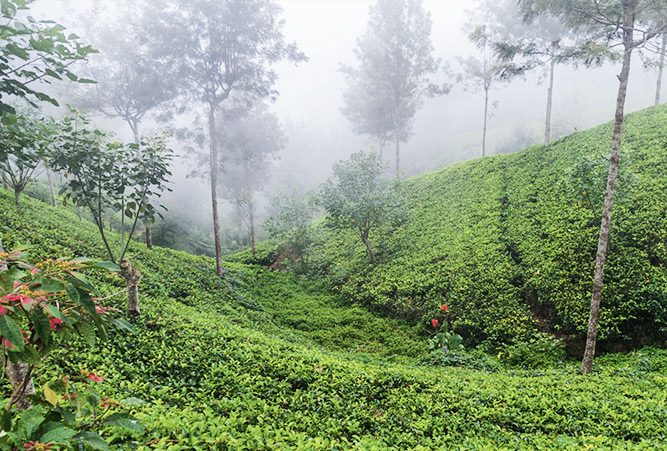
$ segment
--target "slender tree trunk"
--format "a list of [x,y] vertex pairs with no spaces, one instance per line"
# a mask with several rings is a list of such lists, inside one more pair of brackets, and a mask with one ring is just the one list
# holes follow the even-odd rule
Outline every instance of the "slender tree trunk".
[[484,93],[485,91],[484,110],[483,127],[482,150],[482,157],[486,157],[486,137],[487,131],[488,111],[489,89],[485,87]]
[[255,256],[256,252],[255,230],[254,217],[254,207],[253,202],[252,195],[249,195],[248,198],[249,222],[249,236],[251,248],[253,256]]
[[362,241],[366,248],[367,254],[371,263],[371,264],[375,264],[376,261],[372,245],[369,239],[368,232],[364,231],[360,231],[360,237]]
[[145,229],[145,235],[146,245],[148,248],[152,248],[153,244],[152,235],[152,229],[151,225],[147,222],[144,223]]
[[237,200],[236,204],[237,216],[238,220],[237,225],[237,231],[238,245],[239,249],[243,249],[244,245],[243,228],[243,221],[240,201]]
[[219,162],[219,152],[217,138],[217,133],[215,119],[215,105],[211,103],[209,107],[208,121],[209,131],[210,161],[210,173],[211,195],[214,240],[215,246],[216,274],[222,276],[222,245],[220,235],[220,225],[218,207],[218,184]]
[[546,116],[545,120],[544,145],[547,146],[550,144],[551,136],[551,127],[552,105],[553,95],[554,75],[556,63],[555,57],[554,59],[553,56],[550,62],[549,77],[549,84],[547,92]]
[[399,105],[400,99],[398,95],[395,95],[394,127],[394,133],[395,155],[395,175],[397,180],[400,180],[400,107]]
[[636,0],[622,0],[624,12],[623,25],[624,57],[621,71],[619,77],[619,85],[616,104],[615,121],[612,140],[612,148],[603,210],[596,256],[593,288],[592,293],[585,351],[583,357],[581,371],[585,373],[591,373],[595,351],[601,298],[604,276],[604,270],[608,249],[611,219],[619,166],[622,125],[624,118],[624,109],[630,70],[632,51],[634,46],[633,33]]
[[8,359],[6,367],[7,375],[12,388],[12,393],[10,401],[10,405],[15,405],[21,409],[26,409],[32,406],[29,397],[35,394],[35,389],[30,367],[26,362],[13,362]]
[[140,310],[138,286],[140,279],[140,274],[126,258],[120,261],[120,274],[125,281],[128,292],[128,314],[133,317],[136,317],[140,315]]
[[56,206],[56,198],[52,172],[47,168],[46,171],[48,185],[50,196],[50,200],[51,206]]
[[15,187],[14,192],[15,205],[18,207],[20,203],[20,200],[21,190],[16,188]]
[[659,105],[661,98],[661,90],[664,66],[665,54],[667,50],[667,33],[663,33],[662,36],[661,46],[660,53],[658,75],[656,85],[655,101],[655,105]]

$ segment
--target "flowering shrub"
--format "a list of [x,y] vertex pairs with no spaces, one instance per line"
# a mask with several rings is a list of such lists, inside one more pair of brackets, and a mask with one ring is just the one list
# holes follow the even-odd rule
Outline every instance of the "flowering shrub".
[[459,351],[464,349],[462,342],[462,338],[460,335],[449,332],[449,323],[446,317],[448,310],[448,305],[444,304],[441,307],[443,319],[433,318],[431,321],[431,325],[434,330],[433,335],[429,340],[429,349],[433,351],[441,351],[448,354],[451,351]]
[[44,385],[39,391],[34,388],[33,375],[51,350],[66,343],[73,335],[79,335],[91,346],[98,337],[105,339],[110,325],[125,329],[132,328],[126,321],[109,317],[112,309],[98,305],[95,288],[81,271],[94,268],[117,271],[116,265],[84,259],[47,259],[32,266],[26,262],[24,253],[18,250],[11,252],[0,251],[0,349],[7,366],[7,373],[12,389],[11,396],[3,400],[4,408],[0,418],[0,449],[48,450],[57,445],[85,444],[94,449],[106,449],[106,442],[94,431],[104,426],[118,426],[134,430],[142,428],[137,421],[125,414],[111,413],[110,409],[120,404],[109,400],[103,401],[92,385],[103,381],[102,376],[86,372],[78,376],[73,383],[67,377]]

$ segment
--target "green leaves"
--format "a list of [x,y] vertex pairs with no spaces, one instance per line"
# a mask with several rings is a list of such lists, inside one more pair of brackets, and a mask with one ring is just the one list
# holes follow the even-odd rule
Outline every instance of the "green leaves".
[[135,418],[130,415],[122,413],[114,413],[105,420],[107,424],[112,426],[119,427],[132,432],[142,432],[144,429],[143,425]]
[[13,346],[16,351],[22,351],[24,346],[23,336],[20,329],[16,323],[9,315],[5,314],[6,315],[0,315],[0,335],[8,341]]

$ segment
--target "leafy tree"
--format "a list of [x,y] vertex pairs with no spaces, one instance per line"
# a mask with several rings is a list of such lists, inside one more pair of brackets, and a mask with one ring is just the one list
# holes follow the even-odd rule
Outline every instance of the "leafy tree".
[[272,238],[280,239],[279,260],[274,265],[285,266],[290,263],[295,263],[302,268],[305,266],[308,249],[312,242],[312,234],[311,225],[315,210],[312,197],[297,190],[290,190],[273,197],[270,202],[273,212],[266,221],[264,226]]
[[573,32],[562,23],[559,18],[549,14],[533,15],[528,11],[524,12],[519,4],[513,0],[494,2],[488,0],[480,5],[479,13],[488,19],[489,26],[493,29],[491,45],[503,67],[502,77],[509,79],[539,68],[546,68],[548,74],[544,136],[544,145],[549,145],[551,138],[551,124],[555,70],[557,65],[575,62],[586,54],[575,46]]
[[505,64],[491,52],[491,45],[493,41],[492,31],[487,24],[468,25],[472,29],[468,34],[468,38],[473,42],[480,52],[480,57],[470,56],[466,58],[460,57],[457,58],[462,69],[462,74],[458,75],[458,80],[466,84],[469,89],[477,90],[481,89],[484,93],[483,133],[482,136],[482,157],[486,156],[486,140],[489,111],[489,93],[496,83],[504,81],[506,68]]
[[[160,215],[152,201],[167,189],[167,178],[171,173],[168,168],[173,154],[162,136],[143,140],[138,144],[126,144],[110,141],[108,136],[98,130],[91,129],[89,120],[78,115],[63,119],[58,145],[52,159],[54,167],[65,172],[66,182],[62,190],[65,194],[65,200],[71,201],[75,205],[89,210],[97,227],[110,260],[119,264],[128,289],[128,312],[133,315],[140,314],[138,294],[139,273],[125,257],[130,242],[140,217],[151,223]],[[103,226],[105,211],[121,214],[120,238],[116,251]],[[127,228],[125,221],[126,217],[129,223]]]
[[5,113],[0,116],[0,160],[0,175],[4,183],[14,191],[15,203],[19,205],[21,194],[29,182],[33,180],[37,169],[42,161],[48,158],[55,131],[52,122],[26,113],[17,114]]
[[39,21],[22,13],[27,10],[31,0],[0,0],[0,18],[3,24],[0,30],[0,112],[15,112],[14,108],[7,102],[7,96],[13,96],[24,99],[34,106],[36,101],[44,101],[57,105],[57,101],[45,93],[34,88],[33,84],[38,81],[49,83],[54,80],[66,79],[86,83],[93,82],[88,79],[78,77],[70,68],[73,63],[83,60],[95,50],[88,45],[82,43],[77,35],[65,33],[64,27],[51,21]]
[[372,265],[376,262],[376,256],[370,238],[371,232],[381,225],[389,222],[396,218],[401,205],[401,200],[395,187],[390,186],[388,182],[382,178],[383,168],[380,154],[372,152],[358,152],[352,154],[349,159],[336,163],[333,168],[333,174],[321,187],[319,199],[321,205],[329,215],[333,227],[352,229],[356,230],[366,249],[367,256]]
[[439,61],[432,57],[433,48],[430,37],[432,24],[430,14],[425,11],[420,0],[379,0],[371,9],[366,31],[358,40],[354,52],[359,64],[355,67],[342,66],[341,70],[346,76],[348,86],[344,95],[345,105],[343,111],[353,125],[355,131],[376,138],[382,146],[392,139],[395,146],[395,167],[396,177],[400,177],[400,143],[407,141],[411,133],[414,115],[423,102],[424,98],[447,93],[450,87],[433,83],[429,78],[438,72]]
[[220,127],[221,133],[220,140],[223,144],[224,156],[222,163],[226,176],[225,185],[227,194],[236,206],[246,208],[248,217],[250,244],[254,255],[256,250],[255,225],[255,205],[254,198],[255,194],[267,181],[270,160],[285,146],[286,139],[283,131],[276,116],[269,112],[265,104],[260,103],[255,105],[246,115],[230,120],[225,128]]
[[621,59],[622,64],[619,76],[619,86],[617,95],[614,127],[612,137],[611,153],[597,249],[586,346],[582,362],[582,372],[589,373],[592,369],[595,352],[604,274],[604,267],[608,251],[611,218],[617,183],[625,103],[633,51],[644,47],[667,30],[667,3],[663,0],[596,0],[539,0],[530,2],[524,0],[524,7],[536,15],[546,13],[561,17],[566,25],[580,34],[578,44],[581,50],[587,52],[591,58],[600,58],[609,57]]
[[207,114],[209,157],[209,171],[216,260],[216,274],[221,275],[222,246],[218,205],[218,179],[220,171],[220,151],[217,114],[220,107],[229,102],[231,93],[237,93],[234,98],[244,102],[265,98],[275,98],[277,93],[273,87],[277,76],[272,66],[283,60],[297,62],[305,60],[305,56],[297,50],[296,45],[286,43],[283,34],[283,21],[279,19],[281,9],[273,0],[169,0],[159,9],[149,6],[153,12],[150,24],[154,40],[151,44],[156,52],[164,57],[178,69],[183,81],[182,90],[205,106]]

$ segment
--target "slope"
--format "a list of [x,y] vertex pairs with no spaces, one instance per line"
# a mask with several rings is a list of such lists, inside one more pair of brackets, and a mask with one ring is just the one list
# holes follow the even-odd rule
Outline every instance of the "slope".
[[[456,316],[456,328],[471,343],[497,343],[519,342],[541,330],[565,338],[575,351],[586,331],[595,252],[608,162],[611,128],[609,124],[560,139],[548,147],[536,146],[514,154],[496,156],[453,165],[441,171],[406,180],[402,187],[410,219],[398,229],[377,229],[370,238],[378,249],[380,263],[370,268],[358,238],[353,234],[341,234],[321,226],[310,257],[314,271],[325,277],[350,300],[405,318],[428,320],[430,313],[445,301]],[[607,349],[622,349],[664,341],[667,322],[667,120],[667,107],[662,106],[628,116],[624,130],[619,188],[615,207],[600,324],[600,337]]]
[[[119,448],[148,449],[431,449],[438,448],[487,449],[621,447],[632,449],[661,449],[666,442],[667,353],[653,350],[601,360],[595,377],[579,376],[574,365],[566,364],[551,369],[482,371],[425,364],[421,331],[397,321],[380,318],[359,307],[349,307],[311,282],[291,275],[272,273],[258,267],[230,263],[225,279],[215,279],[212,260],[163,249],[147,250],[142,244],[133,244],[130,256],[142,272],[143,313],[134,335],[117,335],[93,352],[77,345],[53,355],[50,365],[39,372],[38,384],[63,374],[74,376],[82,369],[104,375],[103,394],[120,399],[131,395],[147,401],[134,412],[146,426],[146,432],[116,434],[113,439]],[[71,213],[27,198],[21,210],[14,207],[7,193],[0,191],[0,233],[6,248],[27,243],[34,258],[69,255],[102,256],[94,227]],[[101,276],[96,280],[112,304],[122,308],[121,282],[116,276]]]

